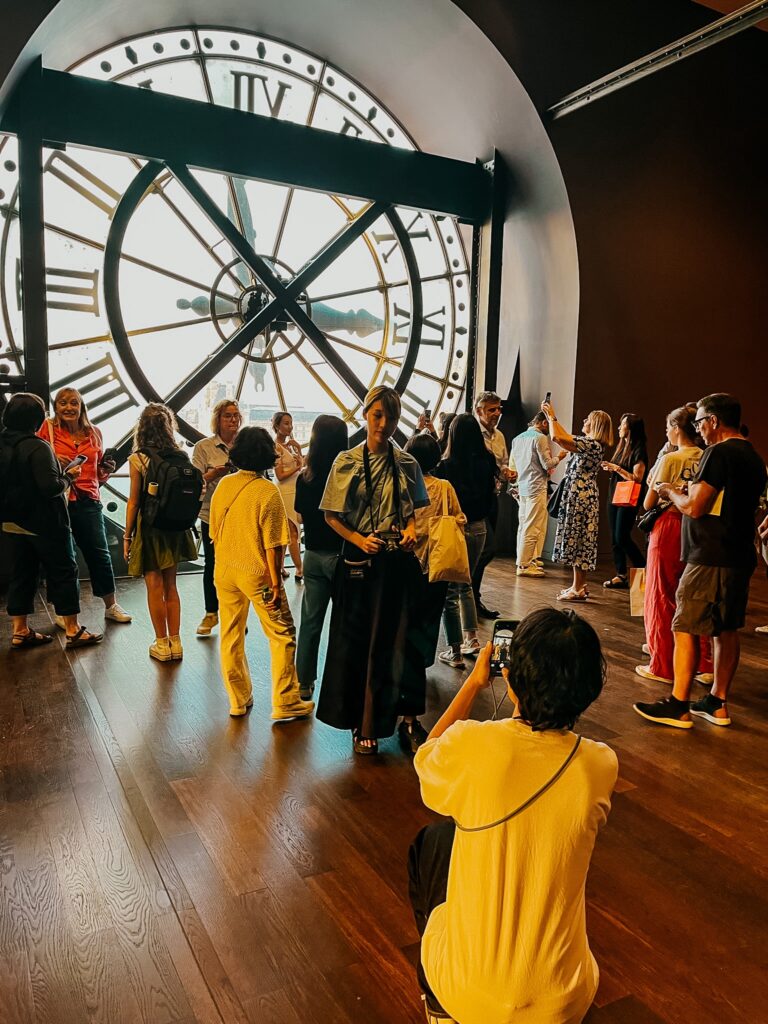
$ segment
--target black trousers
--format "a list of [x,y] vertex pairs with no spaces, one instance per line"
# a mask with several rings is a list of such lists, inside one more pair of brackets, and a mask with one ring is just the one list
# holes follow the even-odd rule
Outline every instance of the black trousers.
[[31,615],[34,611],[34,602],[39,583],[41,564],[45,572],[48,597],[58,615],[74,615],[80,612],[79,599],[78,570],[71,530],[67,527],[58,527],[44,534],[34,535],[6,534],[10,556],[10,575],[7,604],[7,613],[12,616]]
[[480,600],[480,592],[485,569],[495,556],[496,552],[495,535],[499,507],[498,498],[494,498],[493,506],[485,520],[486,528],[486,537],[482,553],[472,576],[472,588],[477,602]]
[[89,571],[93,594],[99,598],[115,593],[115,583],[112,564],[108,546],[101,502],[86,496],[81,496],[75,501],[71,501],[68,506],[72,531],[75,543],[82,553]]
[[637,515],[637,509],[633,507],[622,507],[608,503],[608,517],[611,534],[613,558],[617,575],[627,576],[627,558],[635,568],[643,568],[646,564],[646,558],[631,536]]
[[[419,936],[423,936],[429,916],[434,908],[445,902],[450,862],[455,833],[455,825],[452,819],[423,827],[416,837],[409,850],[408,859],[409,895]],[[417,972],[420,987],[427,997],[428,1006],[432,1011],[444,1012],[428,983],[419,957]]]
[[201,520],[200,524],[204,555],[203,585],[205,609],[206,613],[218,613],[219,603],[214,582],[215,556],[215,549],[210,537],[209,524]]

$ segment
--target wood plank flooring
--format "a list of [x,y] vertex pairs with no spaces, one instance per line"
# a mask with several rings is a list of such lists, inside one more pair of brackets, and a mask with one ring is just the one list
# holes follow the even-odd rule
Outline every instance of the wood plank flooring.
[[[219,674],[216,638],[196,639],[193,631],[202,613],[201,580],[182,578],[184,662],[160,666],[146,657],[151,633],[142,582],[120,582],[120,601],[136,615],[133,626],[108,625],[104,644],[69,656],[59,647],[11,653],[6,615],[0,624],[0,1015],[1,1024],[329,1024],[417,1022],[423,1017],[413,970],[418,942],[406,897],[405,857],[409,841],[431,815],[422,807],[413,769],[394,739],[383,743],[379,759],[355,759],[348,736],[313,721],[273,725],[269,719],[265,640],[253,621],[247,644],[258,690],[250,718],[230,720]],[[627,595],[594,588],[595,600],[579,609],[598,629],[611,668],[606,692],[580,723],[585,735],[611,743],[620,757],[620,779],[608,825],[599,840],[587,887],[590,940],[601,970],[601,984],[590,1024],[723,1024],[768,1021],[768,637],[756,635],[753,626],[768,622],[768,584],[757,571],[732,705],[733,728],[721,731],[700,721],[688,732],[653,728],[632,713],[631,702],[665,690],[634,675],[643,639],[641,622],[628,616]],[[553,569],[545,580],[516,580],[512,563],[499,559],[488,572],[487,600],[514,618],[553,600],[564,576]],[[443,665],[430,671],[428,726],[449,700],[461,674]],[[84,597],[83,621],[100,626],[101,602]],[[297,618],[301,591],[292,580],[287,586]],[[48,625],[42,605],[37,627]],[[489,715],[489,697],[477,711]]]

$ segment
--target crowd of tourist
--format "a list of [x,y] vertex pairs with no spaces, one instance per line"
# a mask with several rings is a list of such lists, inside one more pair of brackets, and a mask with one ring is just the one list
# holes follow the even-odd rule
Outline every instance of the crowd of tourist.
[[[492,648],[478,636],[478,620],[500,616],[480,595],[485,570],[495,555],[500,495],[509,492],[518,505],[516,577],[541,579],[549,520],[554,519],[553,560],[571,569],[572,582],[555,596],[561,605],[591,601],[588,578],[598,564],[599,475],[607,472],[607,511],[615,573],[602,584],[607,592],[631,587],[629,569],[644,570],[645,663],[635,669],[641,678],[673,687],[665,698],[633,706],[650,723],[688,729],[696,716],[720,727],[732,724],[727,699],[735,675],[757,545],[768,565],[768,515],[756,526],[756,513],[766,494],[766,466],[747,438],[737,399],[717,393],[671,410],[666,419],[666,443],[652,464],[642,417],[624,412],[616,436],[610,414],[593,409],[575,435],[561,424],[549,397],[509,447],[499,428],[502,400],[491,391],[478,394],[473,412],[442,417],[439,434],[426,414],[402,449],[392,441],[401,419],[401,397],[390,387],[376,386],[362,404],[366,439],[350,449],[346,423],[334,416],[318,416],[305,454],[294,439],[291,413],[276,411],[269,431],[243,425],[237,401],[225,398],[212,409],[211,433],[186,456],[171,409],[152,402],[140,413],[131,454],[123,549],[129,575],[143,578],[154,634],[148,655],[161,663],[183,659],[177,566],[197,558],[196,527],[201,524],[204,612],[196,633],[207,638],[218,628],[222,678],[232,718],[246,717],[257,699],[245,649],[251,607],[269,644],[272,720],[304,719],[314,711],[318,677],[317,719],[350,733],[354,753],[375,756],[381,739],[395,734],[414,759],[424,802],[448,820],[422,830],[409,852],[410,894],[422,942],[419,976],[430,1019],[508,1020],[524,1005],[528,1019],[579,1022],[595,996],[598,973],[585,935],[584,884],[597,832],[606,819],[617,774],[616,757],[608,747],[574,734],[576,719],[601,693],[606,669],[596,631],[572,611],[543,607],[517,625],[502,672],[513,714],[499,721],[469,721],[473,703],[492,678]],[[10,559],[8,602],[13,650],[42,646],[54,638],[29,626],[41,571],[68,649],[100,643],[104,634],[80,624],[77,547],[109,621],[128,624],[132,618],[118,603],[98,488],[117,468],[79,393],[68,386],[55,395],[51,418],[37,395],[16,393],[6,404],[0,441],[0,518]],[[469,656],[475,665],[429,734],[424,726],[427,669],[436,661],[460,670]],[[298,637],[285,588],[287,550],[303,593]],[[694,679],[711,688],[702,699],[690,701]],[[638,523],[649,536],[646,553],[632,534]],[[329,608],[328,640],[322,665],[321,642]],[[551,478],[565,459],[565,471],[556,487]],[[441,622],[447,647],[438,652]]]

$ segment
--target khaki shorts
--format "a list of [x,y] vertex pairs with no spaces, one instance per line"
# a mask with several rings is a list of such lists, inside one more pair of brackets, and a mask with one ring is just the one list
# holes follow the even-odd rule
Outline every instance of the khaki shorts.
[[676,592],[676,609],[672,624],[672,631],[701,636],[719,636],[721,632],[737,630],[744,627],[750,580],[754,569],[745,567],[729,568],[689,564],[685,568]]

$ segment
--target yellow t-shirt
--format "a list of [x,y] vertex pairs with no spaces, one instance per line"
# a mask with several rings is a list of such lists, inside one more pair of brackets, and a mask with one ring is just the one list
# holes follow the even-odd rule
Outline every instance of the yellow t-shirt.
[[261,578],[269,576],[265,550],[285,546],[290,539],[284,504],[276,485],[255,473],[241,470],[220,480],[211,500],[210,513],[210,535],[215,547],[216,566],[235,568]]
[[[587,941],[585,915],[585,882],[597,832],[606,820],[618,768],[616,754],[604,744],[584,739],[564,774],[538,800],[511,821],[480,832],[466,833],[457,829],[450,864],[446,902],[432,911],[423,937],[421,957],[427,979],[444,1009],[462,1024],[576,1024],[582,1020],[597,990],[598,970]],[[521,722],[506,720],[498,722],[459,722],[420,748],[414,760],[425,805],[469,828],[496,822],[526,801],[557,772],[573,747],[576,737],[569,731],[534,732]]]

